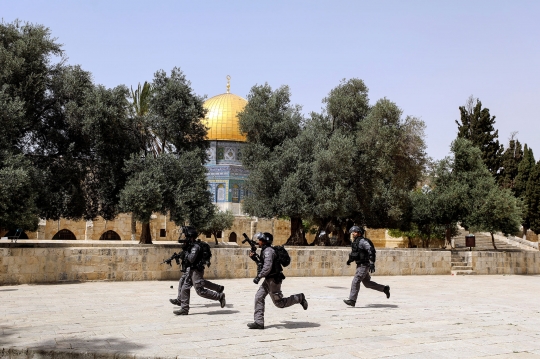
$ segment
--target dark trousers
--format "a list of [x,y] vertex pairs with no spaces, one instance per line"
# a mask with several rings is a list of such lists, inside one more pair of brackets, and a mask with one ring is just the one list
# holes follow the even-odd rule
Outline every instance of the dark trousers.
[[218,301],[222,295],[216,291],[220,290],[220,286],[214,283],[204,279],[204,270],[198,270],[194,268],[188,268],[180,280],[181,287],[179,290],[179,300],[181,304],[181,308],[185,311],[189,311],[190,299],[190,290],[192,286],[194,286],[197,294],[202,297],[208,299]]
[[255,304],[254,321],[258,324],[264,326],[265,297],[269,294],[275,306],[279,308],[285,308],[301,302],[302,298],[301,294],[292,295],[286,298],[283,295],[281,291],[281,283],[276,283],[273,278],[265,278],[255,296]]
[[371,281],[371,277],[369,273],[369,265],[358,265],[356,271],[355,275],[352,282],[350,294],[349,299],[355,301],[356,301],[360,290],[360,283],[364,284],[365,287],[382,292],[384,291],[384,285],[379,284],[375,282]]

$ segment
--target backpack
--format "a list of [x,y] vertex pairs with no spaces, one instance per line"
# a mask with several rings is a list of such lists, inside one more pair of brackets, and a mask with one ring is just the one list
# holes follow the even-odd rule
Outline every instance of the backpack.
[[199,245],[200,249],[199,258],[199,263],[202,267],[206,264],[208,268],[211,265],[210,260],[212,256],[211,249],[208,243],[203,241],[200,240],[200,239],[196,241],[197,245]]
[[275,251],[277,255],[278,260],[281,265],[281,266],[286,267],[290,264],[291,260],[291,259],[286,249],[282,246],[274,246],[273,248]]

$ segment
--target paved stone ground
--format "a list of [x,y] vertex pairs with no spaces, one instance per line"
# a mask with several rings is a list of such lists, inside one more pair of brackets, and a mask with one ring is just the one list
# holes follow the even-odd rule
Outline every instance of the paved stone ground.
[[[356,308],[347,307],[342,301],[349,292],[351,277],[287,278],[282,286],[286,295],[304,291],[309,301],[309,308],[306,312],[299,306],[278,310],[267,298],[266,331],[247,330],[246,323],[252,320],[253,298],[257,288],[249,279],[218,280],[226,289],[228,305],[222,309],[218,304],[199,297],[192,290],[192,308],[189,316],[174,316],[168,299],[173,297],[177,289],[177,282],[93,282],[77,284],[0,286],[0,346],[4,357],[9,357],[7,348],[26,348],[41,349],[44,357],[71,357],[100,358],[104,357],[129,358],[165,357],[224,358],[252,357],[263,358],[381,358],[540,358],[540,276],[427,276],[374,277],[374,281],[391,286],[392,297],[387,301],[385,294],[362,288]],[[30,354],[17,357],[40,357],[30,350]]]

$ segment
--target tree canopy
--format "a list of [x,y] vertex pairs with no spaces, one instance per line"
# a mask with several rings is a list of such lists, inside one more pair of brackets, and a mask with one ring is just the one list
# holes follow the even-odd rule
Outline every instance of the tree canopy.
[[[252,87],[244,113],[240,113],[240,125],[248,140],[246,147],[244,164],[250,171],[248,179],[249,197],[245,200],[244,209],[252,215],[267,217],[287,217],[291,219],[291,235],[287,244],[305,244],[305,238],[302,228],[302,218],[319,225],[319,232],[334,233],[338,239],[338,244],[347,244],[346,231],[354,223],[379,228],[401,221],[408,198],[408,193],[420,178],[425,164],[425,146],[423,137],[424,123],[413,117],[403,118],[401,109],[387,99],[381,99],[372,108],[368,101],[368,91],[362,80],[352,79],[340,83],[323,101],[327,106],[322,113],[313,113],[307,118],[302,118],[298,107],[290,104],[288,88],[283,87],[273,92],[268,85]],[[328,238],[317,244],[330,244]]]
[[501,163],[501,159],[503,148],[499,143],[498,138],[498,130],[494,129],[495,120],[495,116],[491,117],[490,113],[488,108],[482,108],[482,104],[480,100],[470,96],[465,106],[459,107],[461,115],[460,121],[455,120],[458,127],[458,137],[470,140],[473,144],[481,150],[482,154],[482,158],[488,169],[492,175],[497,176]]
[[[35,231],[39,218],[56,219],[61,218],[90,220],[99,216],[109,220],[114,219],[121,210],[133,212],[134,216],[147,224],[152,211],[165,212],[179,225],[189,220],[194,225],[202,225],[214,212],[207,187],[204,165],[208,144],[205,140],[206,128],[201,120],[204,118],[203,98],[194,94],[189,82],[177,67],[168,75],[163,71],[156,72],[152,85],[146,84],[131,93],[125,85],[110,89],[93,83],[91,74],[76,65],[67,65],[62,48],[51,36],[50,30],[43,26],[16,22],[11,24],[0,24],[0,129],[0,178],[0,212],[0,226],[8,228],[18,227]],[[129,97],[136,98],[135,104],[129,102]]]

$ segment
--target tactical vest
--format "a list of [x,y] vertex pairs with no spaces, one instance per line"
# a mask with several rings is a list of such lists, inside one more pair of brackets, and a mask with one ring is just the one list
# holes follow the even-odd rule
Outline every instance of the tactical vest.
[[[268,277],[275,278],[282,277],[279,275],[283,270],[283,269],[278,258],[276,252],[276,257],[273,262],[272,268],[270,272],[267,276]],[[262,248],[261,255],[261,265],[262,263],[261,271],[264,264],[266,257],[267,248],[270,248],[275,252],[274,248],[270,246],[265,246]]]
[[366,249],[362,248],[359,247],[359,243],[362,239],[366,240],[371,247],[372,247],[372,251],[373,255],[374,256],[373,261],[375,261],[375,254],[374,247],[371,241],[370,240],[363,237],[357,237],[353,242],[351,246],[352,246],[352,250],[351,257],[355,259],[355,262],[360,265],[365,264],[369,264],[370,262],[369,253]]

